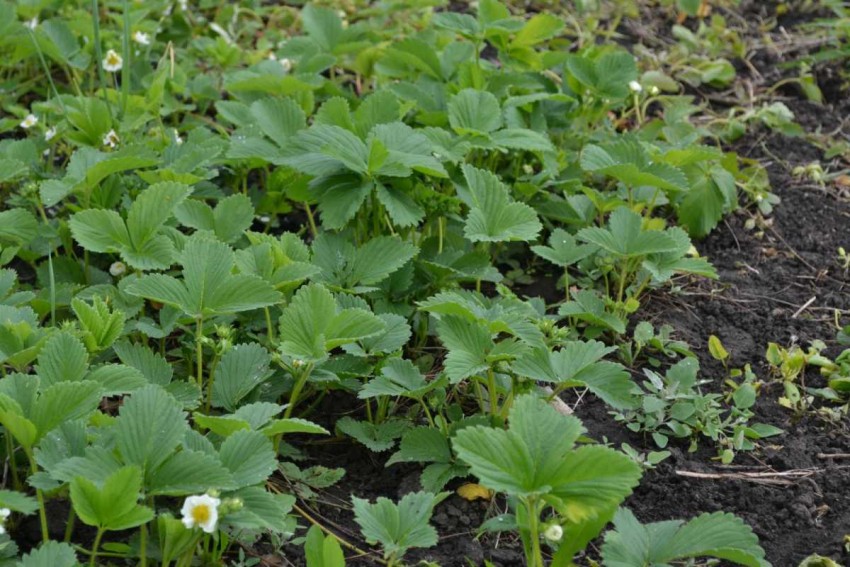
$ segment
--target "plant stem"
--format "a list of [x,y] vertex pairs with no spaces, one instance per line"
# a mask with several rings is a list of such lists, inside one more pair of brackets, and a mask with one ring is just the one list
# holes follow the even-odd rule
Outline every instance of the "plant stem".
[[620,273],[620,278],[618,294],[617,299],[618,303],[622,303],[625,289],[625,282],[628,270],[629,262],[626,260],[624,260]]
[[[18,474],[14,452],[14,443],[11,436],[6,434],[7,453],[14,487],[17,491],[21,489],[21,483]],[[5,369],[3,372],[3,376],[5,376]]]
[[[45,501],[43,493],[40,489],[36,489],[36,494],[39,507],[39,516],[43,542],[46,542],[50,540],[46,513]],[[37,465],[31,451],[24,447],[24,450],[30,464],[31,473],[35,475],[38,471]]]
[[126,116],[129,97],[130,85],[131,58],[130,39],[130,9],[128,0],[123,0],[123,36],[122,40],[123,62],[121,80],[122,102],[122,119]]
[[532,556],[528,558],[528,563],[529,567],[544,567],[540,543],[539,526],[539,516],[535,500],[532,499],[527,502],[527,511],[528,515],[531,549]]
[[196,372],[196,380],[199,388],[202,388],[203,374],[203,347],[202,343],[203,333],[203,317],[199,317],[197,320],[196,329],[196,335],[195,339],[196,343],[196,363],[197,367]]
[[95,65],[97,69],[100,85],[103,90],[104,101],[108,104],[105,91],[107,84],[105,74],[102,63],[102,49],[100,39],[100,32],[99,19],[100,13],[98,0],[92,0],[91,5],[93,24],[94,47],[96,60]]
[[265,307],[264,310],[267,328],[268,342],[269,340],[270,345],[273,345],[275,340],[274,335],[274,331],[272,323],[270,311],[268,307]]
[[76,514],[72,505],[70,509],[66,525],[66,528],[63,541],[66,543],[70,542],[73,534],[75,523],[76,518]]
[[285,411],[284,416],[286,418],[290,418],[303,388],[307,381],[313,368],[313,364],[311,363],[302,368],[301,372],[297,378],[289,399],[289,403]]
[[312,210],[310,206],[307,202],[304,202],[305,211],[307,215],[311,234],[313,238],[316,238],[318,233],[313,214]]
[[99,528],[97,532],[96,537],[94,541],[89,565],[91,567],[95,567],[96,563],[96,559],[98,554],[98,550],[104,531],[102,528]]
[[490,412],[493,417],[499,414],[498,406],[498,397],[495,376],[493,369],[491,367],[488,371],[488,394],[490,405]]
[[147,524],[140,525],[140,567],[147,567]]

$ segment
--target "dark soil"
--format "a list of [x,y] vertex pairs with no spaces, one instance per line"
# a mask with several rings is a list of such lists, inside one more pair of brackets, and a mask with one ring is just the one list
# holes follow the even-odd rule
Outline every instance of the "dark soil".
[[[697,247],[711,259],[720,276],[719,282],[703,283],[676,296],[657,296],[647,310],[653,323],[673,325],[677,338],[687,341],[701,356],[702,378],[722,380],[723,368],[709,357],[705,346],[710,335],[717,335],[731,353],[731,365],[739,367],[749,362],[762,380],[772,379],[763,354],[769,341],[787,345],[821,339],[831,346],[827,353],[836,354],[833,309],[850,310],[850,285],[836,262],[836,248],[850,244],[850,204],[822,190],[807,188],[792,180],[778,163],[769,167],[775,192],[784,200],[773,216],[773,228],[766,230],[760,240],[744,228],[745,214],[733,216]],[[845,418],[835,424],[812,412],[799,420],[775,401],[781,394],[781,385],[768,383],[762,390],[756,409],[756,420],[783,428],[786,434],[765,441],[760,451],[739,454],[733,466],[724,467],[711,460],[715,453],[707,446],[690,455],[684,446],[673,447],[672,456],[653,471],[648,472],[627,504],[642,521],[656,521],[722,510],[739,515],[753,527],[774,566],[793,566],[814,552],[844,560],[843,537],[850,533],[850,461],[822,457],[829,453],[850,453],[850,422]],[[611,420],[603,403],[591,399],[576,410],[592,434],[616,444],[624,442],[652,450],[652,441],[633,434]],[[753,135],[738,150],[744,155],[763,158],[761,146],[795,164],[818,159],[818,151],[799,139],[768,135],[762,139]],[[800,471],[812,470],[810,477],[773,484],[724,479],[716,480],[679,477],[679,471],[711,473]],[[794,316],[812,297],[816,298],[805,310]]]

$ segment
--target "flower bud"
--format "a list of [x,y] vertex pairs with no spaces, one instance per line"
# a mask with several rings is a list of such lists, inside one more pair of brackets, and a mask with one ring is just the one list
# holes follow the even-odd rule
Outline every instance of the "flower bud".
[[110,275],[114,277],[118,277],[122,275],[126,272],[126,266],[123,262],[117,261],[110,265],[109,270]]
[[563,536],[563,529],[559,524],[553,524],[545,529],[544,535],[545,539],[551,542],[556,543],[560,542]]
[[636,94],[642,92],[643,88],[639,82],[635,81],[630,81],[628,86],[631,91]]

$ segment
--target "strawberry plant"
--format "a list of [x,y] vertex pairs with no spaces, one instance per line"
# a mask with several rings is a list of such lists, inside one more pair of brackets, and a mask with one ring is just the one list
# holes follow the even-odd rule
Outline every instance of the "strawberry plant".
[[[592,440],[574,411],[587,400],[626,424],[620,434],[647,433],[661,447],[712,439],[724,460],[780,430],[754,423],[757,378],[752,368],[727,370],[723,394],[697,380],[693,352],[664,324],[650,325],[646,303],[672,295],[686,298],[690,283],[725,276],[694,248],[728,216],[747,207],[767,216],[776,204],[764,166],[725,150],[751,126],[796,133],[790,107],[760,98],[720,115],[689,89],[725,87],[737,78],[729,59],[748,53],[725,17],[708,18],[706,2],[649,2],[669,23],[674,45],[668,58],[612,39],[645,2],[516,3],[486,0],[461,6],[430,0],[396,3],[332,0],[313,3],[128,1],[0,2],[0,68],[3,72],[0,162],[0,451],[7,467],[0,488],[0,563],[21,566],[256,564],[282,552],[311,566],[358,564],[374,545],[385,563],[399,566],[422,549],[445,543],[446,500],[470,497],[471,521],[516,529],[528,565],[568,565],[595,537],[605,534],[599,557],[608,565],[640,565],[712,557],[754,566],[765,562],[753,535],[739,520],[720,513],[644,525],[620,505],[638,484],[643,468],[663,469],[662,454],[615,439],[626,454]],[[786,391],[846,400],[846,359],[770,347]],[[797,386],[807,363],[823,366],[827,388]],[[372,474],[392,478],[391,486],[352,483]],[[452,493],[469,476],[479,485]]]

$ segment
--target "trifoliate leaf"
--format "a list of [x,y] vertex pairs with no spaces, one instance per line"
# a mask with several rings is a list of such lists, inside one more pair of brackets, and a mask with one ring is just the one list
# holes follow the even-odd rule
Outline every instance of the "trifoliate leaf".
[[464,229],[464,235],[474,242],[482,241],[489,242],[512,241],[516,240],[525,241],[534,239],[542,228],[534,209],[523,203],[513,202],[505,185],[492,173],[466,165],[462,167],[471,197],[471,207]]
[[393,447],[396,441],[409,426],[408,422],[400,420],[390,420],[378,424],[374,424],[364,421],[357,421],[349,417],[345,417],[337,421],[336,426],[339,431],[352,437],[374,452],[383,452]]
[[418,492],[406,494],[397,504],[386,498],[380,496],[374,504],[352,496],[356,523],[360,526],[363,534],[368,542],[381,544],[386,557],[393,556],[401,556],[409,549],[415,547],[430,547],[437,544],[438,538],[436,530],[428,523],[434,508],[447,494],[435,495],[431,493]]

